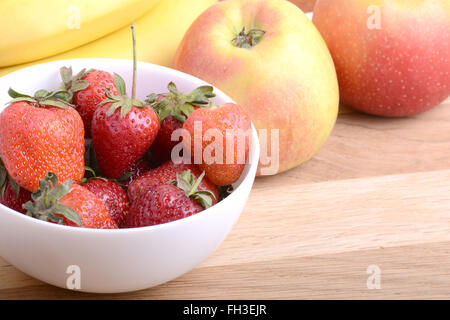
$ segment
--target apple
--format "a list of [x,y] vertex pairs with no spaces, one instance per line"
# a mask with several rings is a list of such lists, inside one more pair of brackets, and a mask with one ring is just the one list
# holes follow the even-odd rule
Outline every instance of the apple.
[[185,35],[175,55],[173,64],[174,68],[196,76],[220,88],[247,111],[260,134],[261,152],[259,175],[269,175],[278,173],[297,166],[311,158],[328,139],[336,120],[339,101],[339,92],[336,74],[331,56],[321,36],[312,23],[300,9],[286,0],[229,0],[217,3],[208,9],[197,18]]
[[381,116],[396,117],[410,116],[426,111],[439,104],[450,95],[450,0],[318,0],[315,7],[313,21],[326,41],[334,60],[339,80],[341,98],[344,103],[363,112]]
[[305,12],[309,12],[313,10],[316,0],[288,0],[298,6],[301,9]]

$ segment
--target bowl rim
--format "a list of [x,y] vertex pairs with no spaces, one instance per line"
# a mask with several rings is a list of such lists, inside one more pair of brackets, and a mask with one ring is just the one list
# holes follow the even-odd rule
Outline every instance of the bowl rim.
[[[75,233],[102,234],[122,234],[140,232],[147,232],[151,231],[156,232],[165,229],[174,228],[181,224],[186,223],[186,221],[194,221],[200,219],[207,214],[219,214],[221,211],[214,211],[214,208],[223,207],[227,206],[229,202],[233,201],[243,184],[255,178],[260,154],[260,146],[257,131],[252,121],[251,125],[252,133],[252,138],[250,142],[250,150],[247,164],[249,167],[247,174],[229,196],[216,204],[194,215],[167,223],[150,226],[134,228],[110,229],[100,229],[75,227],[56,224],[30,217],[14,210],[0,203],[0,209],[8,214],[15,215],[20,219],[24,219],[23,222],[33,223],[44,228],[74,232]],[[112,63],[116,62],[121,63],[133,61],[129,59],[93,58],[82,58],[80,59],[73,59],[57,60],[34,65],[12,72],[0,77],[0,86],[10,77],[14,77],[21,73],[25,73],[33,69],[38,69],[46,66],[51,67],[54,65],[69,64],[75,61],[91,63],[97,61],[107,62]],[[138,65],[145,65],[150,68],[159,69],[163,72],[171,74],[180,75],[189,82],[196,82],[200,81],[208,85],[212,85],[201,79],[186,73],[171,68],[142,61],[138,61]],[[215,93],[231,103],[237,103],[217,87],[213,86]]]

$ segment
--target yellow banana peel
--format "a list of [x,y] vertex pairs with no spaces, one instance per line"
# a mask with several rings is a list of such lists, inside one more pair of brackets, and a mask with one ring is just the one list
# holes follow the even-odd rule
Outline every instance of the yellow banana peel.
[[32,61],[55,55],[83,45],[124,27],[142,16],[156,5],[161,0],[43,0],[39,1],[33,0],[1,0],[0,5],[0,67],[7,67]]
[[[216,0],[197,0],[193,1],[183,0],[162,0],[152,9],[142,17],[136,21],[137,52],[139,60],[152,63],[166,66],[170,66],[175,52],[185,33],[195,19],[205,10],[218,1]],[[109,58],[132,59],[132,48],[130,27],[128,26],[97,40],[69,51],[45,59],[11,67],[0,69],[0,76],[28,66],[49,61],[79,58]]]

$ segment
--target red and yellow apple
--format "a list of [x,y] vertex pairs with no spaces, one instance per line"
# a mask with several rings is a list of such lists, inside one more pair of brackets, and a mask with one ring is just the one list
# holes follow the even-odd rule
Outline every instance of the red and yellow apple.
[[313,10],[316,0],[288,0],[293,3],[305,12],[308,12],[313,11]]
[[450,0],[318,0],[315,7],[313,22],[322,34],[332,54],[338,75],[341,98],[344,103],[357,109],[375,115],[395,117],[414,115],[427,110],[437,105],[450,95]]
[[[246,109],[257,129],[260,129],[260,140],[263,149],[267,149],[268,153],[277,152],[279,159],[279,166],[274,170],[265,168],[274,164],[260,164],[259,175],[274,174],[293,168],[311,158],[327,140],[336,120],[339,101],[339,93],[336,74],[331,56],[321,36],[312,23],[303,12],[290,2],[283,0],[227,0],[214,5],[197,18],[185,35],[175,56],[173,66],[177,69],[196,76],[218,87]],[[277,131],[279,135],[278,150],[271,143]],[[264,128],[267,136],[261,134]],[[267,154],[273,158],[274,154]]]

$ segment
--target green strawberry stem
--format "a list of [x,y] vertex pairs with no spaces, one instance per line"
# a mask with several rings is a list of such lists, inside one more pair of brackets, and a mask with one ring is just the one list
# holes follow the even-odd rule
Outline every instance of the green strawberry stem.
[[160,94],[153,93],[147,96],[146,102],[155,110],[161,123],[166,117],[171,116],[182,123],[195,111],[195,108],[211,108],[215,105],[209,99],[215,97],[212,86],[200,86],[188,94],[185,94],[179,91],[174,83],[170,82],[168,85],[168,93]]
[[195,177],[189,169],[179,174],[176,175],[176,181],[172,181],[173,184],[184,191],[186,197],[191,198],[195,200],[206,209],[212,206],[212,197],[216,197],[211,191],[207,190],[198,190],[199,185],[205,176],[205,172],[202,173],[199,178],[195,182]]
[[60,184],[56,175],[56,174],[49,172],[44,179],[39,180],[39,189],[32,194],[32,200],[24,204],[23,207],[27,211],[27,215],[44,221],[49,221],[61,224],[63,223],[63,219],[61,216],[77,224],[77,225],[82,226],[81,218],[77,212],[68,206],[63,205],[59,202],[64,196],[70,192],[73,182],[72,180],[68,180]]
[[34,96],[25,95],[18,92],[10,88],[8,91],[9,96],[14,99],[8,102],[7,101],[7,105],[18,102],[27,102],[31,104],[36,107],[52,106],[65,109],[71,107],[75,108],[75,106],[63,99],[59,96],[67,91],[61,90],[50,92],[46,90],[42,89],[35,92]]
[[135,98],[136,94],[136,77],[137,73],[136,42],[135,29],[136,27],[134,23],[132,23],[131,28],[132,32],[133,46],[133,74],[132,93],[131,98],[126,96],[126,90],[125,83],[121,77],[118,74],[114,73],[114,79],[119,95],[117,96],[113,96],[109,87],[106,87],[105,97],[108,98],[99,103],[99,106],[108,103],[112,104],[110,108],[107,112],[107,116],[110,116],[114,114],[116,110],[120,108],[120,115],[123,119],[131,110],[133,106],[139,108],[145,108],[149,106],[146,103]]
[[135,23],[132,23],[131,26],[132,35],[133,47],[133,75],[132,90],[132,94],[131,98],[134,100],[136,96],[136,82],[137,66],[137,62],[136,43],[136,27]]
[[189,197],[196,193],[197,191],[199,186],[205,175],[205,174],[204,170],[198,179],[197,179],[192,187],[192,188],[188,194],[187,196]]
[[131,171],[127,172],[122,176],[116,179],[109,179],[105,177],[101,176],[98,175],[96,171],[92,168],[88,166],[85,166],[85,175],[80,184],[83,185],[94,179],[100,179],[104,181],[111,181],[117,184],[122,187],[126,188],[127,187],[123,184],[121,182],[125,181],[131,177],[133,173]]
[[15,194],[18,196],[21,189],[21,188],[9,174],[7,171],[5,166],[1,158],[0,159],[0,196],[4,201],[4,194],[6,189],[7,183],[8,181],[10,185],[10,186]]
[[94,169],[88,166],[85,166],[85,174],[81,182],[81,185],[85,184],[92,179],[97,178],[97,174]]
[[7,180],[9,176],[5,167],[4,166],[2,161],[0,157],[0,196],[3,201],[4,199],[4,195],[6,188],[7,184]]
[[80,80],[86,73],[86,69],[82,69],[77,75],[73,76],[72,67],[65,67],[65,66],[60,69],[60,75],[62,80],[61,89],[63,91],[56,96],[72,104],[74,94],[78,91],[86,89],[91,84],[85,80]]
[[7,172],[0,158],[0,195],[1,199],[4,199],[4,194],[6,187],[7,176]]

